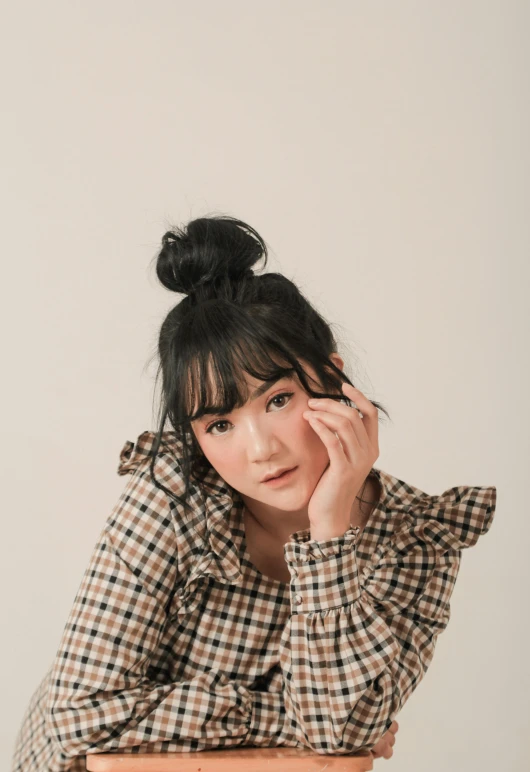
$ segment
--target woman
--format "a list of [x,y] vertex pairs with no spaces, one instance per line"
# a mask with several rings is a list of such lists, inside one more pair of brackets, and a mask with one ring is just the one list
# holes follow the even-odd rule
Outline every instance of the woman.
[[464,550],[490,529],[496,502],[496,487],[457,486],[433,496],[373,466],[378,457],[378,410],[388,413],[349,382],[330,327],[289,280],[278,273],[254,274],[253,267],[268,252],[256,230],[233,217],[205,217],[164,235],[155,270],[164,287],[186,295],[162,322],[158,345],[162,390],[157,432],[146,431],[123,447],[117,472],[130,478],[104,526],[76,596],[55,660],[30,700],[16,743],[13,770],[85,770],[85,754],[113,751],[128,752],[184,751],[241,745],[306,747],[322,754],[343,754],[371,748],[375,756],[392,756],[397,715],[430,666],[437,638],[449,622],[451,596]]

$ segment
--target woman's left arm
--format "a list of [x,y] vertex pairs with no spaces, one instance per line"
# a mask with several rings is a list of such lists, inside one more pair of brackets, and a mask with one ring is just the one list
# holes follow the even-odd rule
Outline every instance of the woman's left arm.
[[297,739],[304,745],[321,754],[345,754],[372,748],[386,732],[412,692],[421,681],[432,659],[437,638],[449,621],[449,602],[460,565],[460,551],[453,550],[440,554],[426,543],[417,542],[417,548],[402,553],[399,546],[390,550],[362,587],[359,581],[355,545],[357,529],[351,528],[343,535],[322,543],[310,540],[308,531],[297,532],[284,548],[292,579],[290,585],[292,614],[282,634],[280,653],[286,711]]
[[496,505],[496,487],[457,486],[396,513],[396,528],[391,539],[375,555],[360,580],[356,556],[356,544],[359,528],[351,527],[343,534],[322,542],[312,538],[310,529],[295,532],[284,546],[284,553],[291,575],[290,591],[291,615],[281,636],[280,655],[287,718],[298,741],[316,752],[326,754],[344,754],[372,748],[389,728],[408,698],[423,678],[432,660],[438,635],[446,628],[450,617],[450,601],[460,566],[462,550],[473,546],[491,527]]

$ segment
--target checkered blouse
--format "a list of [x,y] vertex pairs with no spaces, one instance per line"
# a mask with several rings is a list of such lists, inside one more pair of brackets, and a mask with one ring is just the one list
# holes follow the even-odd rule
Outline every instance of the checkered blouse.
[[[430,666],[437,637],[450,621],[450,600],[459,569],[462,549],[471,547],[491,526],[496,504],[496,486],[455,486],[436,496],[428,494],[377,468],[372,469],[381,484],[381,497],[362,533],[357,526],[327,541],[311,541],[308,529],[293,533],[283,549],[291,577],[289,584],[265,576],[253,565],[246,547],[242,498],[212,470],[203,486],[192,488],[193,516],[151,482],[148,464],[156,433],[147,431],[121,450],[118,474],[130,476],[102,530],[80,584],[53,663],[30,699],[15,744],[12,772],[85,771],[85,754],[116,751],[123,753],[185,751],[240,745],[305,747],[322,754],[345,754],[372,747],[389,727]],[[182,494],[184,485],[175,433],[166,431],[155,462],[155,477],[171,490]]]

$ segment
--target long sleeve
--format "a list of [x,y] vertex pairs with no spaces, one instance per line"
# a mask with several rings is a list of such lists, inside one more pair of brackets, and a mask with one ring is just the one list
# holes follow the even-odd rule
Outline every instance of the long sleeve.
[[385,732],[425,674],[432,660],[437,637],[447,626],[450,614],[449,603],[459,569],[462,549],[472,546],[490,527],[496,500],[496,487],[474,488],[460,486],[428,499],[418,511],[404,511],[398,514],[400,524],[388,544],[376,552],[372,565],[359,577],[355,548],[359,529],[351,527],[342,535],[326,541],[311,540],[309,530],[295,532],[284,546],[285,558],[291,574],[291,616],[282,634],[280,660],[284,680],[286,709],[293,731],[301,744],[323,754],[346,754],[373,747]]
[[79,587],[52,666],[46,708],[47,735],[63,759],[85,754],[150,745],[141,750],[192,750],[241,744],[274,745],[289,739],[285,731],[285,710],[280,696],[250,690],[215,671],[204,672],[187,682],[163,683],[150,679],[149,665],[168,619],[168,610],[178,578],[178,552],[168,499],[150,480],[148,471],[132,476],[101,533]]

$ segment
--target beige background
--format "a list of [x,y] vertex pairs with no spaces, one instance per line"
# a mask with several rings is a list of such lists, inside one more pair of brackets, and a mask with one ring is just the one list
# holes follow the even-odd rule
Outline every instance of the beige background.
[[115,474],[122,445],[153,425],[153,366],[147,367],[161,322],[178,297],[161,288],[149,263],[167,226],[209,213],[227,213],[251,222],[272,248],[268,270],[281,270],[294,279],[336,327],[355,383],[369,396],[386,404],[394,420],[381,423],[379,467],[433,494],[455,485],[498,485],[498,507],[492,531],[465,554],[453,599],[451,624],[439,640],[432,667],[399,716],[400,729],[393,759],[376,761],[377,768],[425,772],[527,769],[529,749],[528,581],[529,347],[529,3],[516,1],[378,2],[291,0],[200,2],[108,0],[87,2],[3,3],[1,41],[1,126],[3,437],[2,665],[3,669],[1,767],[7,770],[16,731],[30,697],[55,654],[70,607],[98,535],[126,481]]

